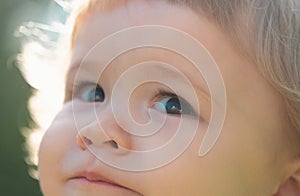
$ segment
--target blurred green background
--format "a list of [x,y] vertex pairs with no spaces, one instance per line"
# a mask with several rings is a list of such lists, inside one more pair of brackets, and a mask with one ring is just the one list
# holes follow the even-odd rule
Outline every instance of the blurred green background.
[[22,77],[15,61],[15,58],[20,49],[20,38],[15,38],[14,33],[23,22],[30,21],[40,22],[44,23],[49,22],[49,12],[47,15],[47,10],[49,10],[49,6],[55,3],[49,0],[0,0],[0,25],[1,27],[0,40],[0,112],[1,131],[0,144],[0,195],[7,196],[29,195],[28,196],[42,195],[39,188],[37,180],[35,180],[28,175],[28,167],[25,162],[26,152],[24,145],[25,140],[21,133],[21,128],[29,125],[30,117],[27,108],[27,102],[32,90],[26,83]]

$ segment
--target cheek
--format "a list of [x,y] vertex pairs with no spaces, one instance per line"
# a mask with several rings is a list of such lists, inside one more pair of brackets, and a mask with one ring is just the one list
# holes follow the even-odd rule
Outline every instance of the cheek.
[[75,145],[76,130],[72,122],[71,118],[66,117],[70,115],[63,115],[59,114],[55,119],[49,128],[46,132],[41,143],[39,151],[39,160],[38,167],[40,182],[42,189],[44,193],[49,193],[49,190],[51,190],[51,194],[53,194],[53,190],[56,190],[63,179],[60,172],[61,168],[60,168],[62,163],[65,158],[71,147]]
[[[189,195],[213,195],[208,191],[211,189],[215,189],[215,183],[210,183],[212,182],[206,179],[215,174],[214,173],[216,166],[211,158],[202,158],[198,156],[200,146],[204,135],[208,125],[206,122],[200,122],[196,135],[192,142],[184,152],[176,159],[172,161],[163,167],[157,169],[145,174],[143,178],[144,184],[147,184],[147,189],[151,195],[185,195],[189,192]],[[195,127],[185,127],[184,131],[188,131]],[[217,176],[220,178],[223,176]]]

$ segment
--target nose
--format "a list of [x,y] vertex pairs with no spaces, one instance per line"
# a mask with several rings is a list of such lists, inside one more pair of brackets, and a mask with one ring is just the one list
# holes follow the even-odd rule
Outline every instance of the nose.
[[99,148],[106,146],[108,146],[113,149],[118,149],[119,151],[130,150],[131,148],[131,141],[130,134],[125,131],[121,127],[115,119],[113,113],[110,111],[103,111],[96,121],[95,120],[89,124],[78,131],[76,138],[78,144],[82,150],[86,150],[89,146],[94,145],[94,147]]

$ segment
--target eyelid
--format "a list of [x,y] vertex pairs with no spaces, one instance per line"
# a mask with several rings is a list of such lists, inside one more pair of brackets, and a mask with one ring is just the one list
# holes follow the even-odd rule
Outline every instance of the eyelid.
[[92,85],[97,86],[101,86],[97,83],[85,81],[83,82],[74,83],[72,89],[72,95],[70,96],[75,97],[76,97],[81,94],[81,90],[82,91],[87,87],[91,86]]
[[161,97],[170,97],[172,96],[181,97],[179,96],[174,93],[169,92],[163,89],[159,89],[158,91],[158,95]]
[[154,98],[153,99],[153,100],[157,99],[161,99],[167,97],[178,97],[178,99],[179,99],[181,103],[183,103],[189,107],[188,110],[190,110],[191,114],[189,115],[195,116],[199,116],[198,112],[196,112],[196,111],[190,103],[180,96],[176,94],[166,90],[162,88],[161,88],[159,89],[158,89],[156,94]]

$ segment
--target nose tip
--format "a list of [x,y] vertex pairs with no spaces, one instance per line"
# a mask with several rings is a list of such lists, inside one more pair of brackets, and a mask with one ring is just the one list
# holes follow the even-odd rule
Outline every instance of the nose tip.
[[89,146],[93,145],[94,147],[99,148],[103,147],[104,145],[109,146],[114,149],[118,149],[129,150],[131,147],[130,135],[118,125],[116,121],[111,119],[112,118],[99,118],[99,120],[91,123],[86,126],[80,130],[79,130],[77,134],[76,139],[78,145],[82,150],[86,150]]

